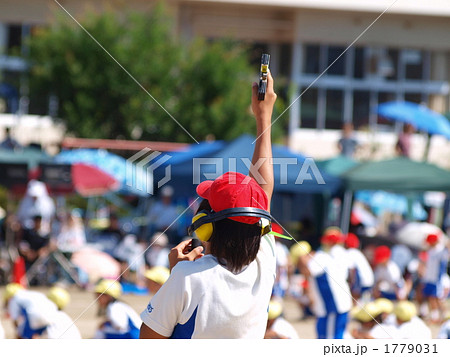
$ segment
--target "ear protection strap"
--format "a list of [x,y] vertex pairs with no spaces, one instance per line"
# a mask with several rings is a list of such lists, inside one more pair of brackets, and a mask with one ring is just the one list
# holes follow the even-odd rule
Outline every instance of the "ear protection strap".
[[232,217],[237,217],[241,216],[265,218],[272,222],[272,217],[268,211],[257,208],[247,207],[242,207],[240,208],[236,208],[226,209],[218,212],[214,212],[200,218],[190,225],[189,230],[192,232],[204,224],[213,222],[227,218]]

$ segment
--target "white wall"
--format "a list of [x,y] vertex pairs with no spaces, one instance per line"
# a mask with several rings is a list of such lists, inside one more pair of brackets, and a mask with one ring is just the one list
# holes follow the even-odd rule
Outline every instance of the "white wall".
[[[333,130],[297,129],[293,133],[289,141],[289,145],[292,150],[317,159],[326,159],[334,157],[339,154],[337,144],[342,131]],[[375,133],[371,133],[359,131],[355,131],[355,137],[361,145],[361,147],[356,155],[355,159],[372,159],[377,160],[391,158],[395,156],[395,144],[397,140],[396,134],[383,132]],[[450,143],[444,138],[440,136],[433,136],[431,142],[428,161],[450,170]],[[424,135],[420,134],[415,134],[412,143],[412,159],[418,160],[422,160],[425,149],[426,139]]]

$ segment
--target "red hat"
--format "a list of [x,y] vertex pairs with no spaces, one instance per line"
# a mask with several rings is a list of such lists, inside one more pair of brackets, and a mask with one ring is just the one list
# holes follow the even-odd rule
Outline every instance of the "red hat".
[[326,229],[325,230],[322,237],[321,238],[321,243],[324,244],[328,244],[332,245],[334,244],[343,243],[345,239],[345,237],[342,232],[340,228],[335,226],[331,226]]
[[280,234],[284,234],[284,230],[283,229],[280,225],[276,223],[272,223],[271,225],[272,227],[272,231]]
[[437,234],[431,233],[433,234],[428,234],[426,238],[426,242],[431,245],[437,243],[439,241],[439,237],[438,234]]
[[355,234],[349,232],[345,238],[345,244],[347,248],[358,248],[360,244],[360,242],[358,238]]
[[377,264],[387,261],[390,258],[391,254],[389,247],[385,246],[380,246],[376,248],[374,252],[374,263]]
[[[266,194],[259,184],[255,180],[249,176],[234,172],[227,172],[213,181],[204,181],[198,185],[196,191],[199,196],[208,200],[211,207],[214,212],[219,212],[223,210],[232,208],[251,207],[267,210],[269,202]],[[258,222],[260,218],[256,217],[251,217],[243,216],[241,217],[230,217],[230,219],[243,223],[254,224]]]
[[342,242],[342,235],[336,232],[325,233],[321,238],[321,243],[324,244],[337,244]]

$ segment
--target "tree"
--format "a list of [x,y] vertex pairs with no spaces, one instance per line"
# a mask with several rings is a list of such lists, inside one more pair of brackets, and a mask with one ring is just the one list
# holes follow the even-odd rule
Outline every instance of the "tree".
[[[78,136],[96,138],[116,138],[192,142],[193,140],[160,106],[164,107],[197,141],[203,140],[211,134],[218,139],[232,139],[245,132],[254,133],[254,121],[250,112],[251,80],[256,80],[258,70],[249,65],[247,49],[242,45],[228,40],[210,41],[198,38],[185,43],[173,35],[173,20],[160,4],[150,13],[116,13],[110,10],[99,15],[88,13],[81,22],[85,29],[110,53],[114,60],[84,31],[69,18],[60,16],[51,27],[38,31],[30,40],[32,71],[32,89],[38,93],[55,94],[59,100],[59,115],[65,122],[69,131]],[[118,64],[124,67],[156,100],[153,100]]]

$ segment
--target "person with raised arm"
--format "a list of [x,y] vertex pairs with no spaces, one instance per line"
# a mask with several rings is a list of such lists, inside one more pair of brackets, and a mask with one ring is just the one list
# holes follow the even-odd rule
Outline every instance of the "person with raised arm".
[[197,193],[203,200],[189,230],[202,240],[203,245],[192,249],[192,240],[186,240],[172,249],[169,255],[171,275],[151,300],[147,307],[141,314],[142,324],[139,338],[264,338],[267,323],[269,303],[274,282],[276,265],[274,249],[275,244],[271,229],[270,202],[274,184],[272,163],[271,136],[271,118],[276,95],[273,89],[273,80],[269,73],[267,91],[264,101],[258,101],[258,85],[253,83],[252,109],[256,119],[257,137],[252,161],[253,165],[248,176],[235,172],[227,172],[213,181],[204,181],[197,186]]

